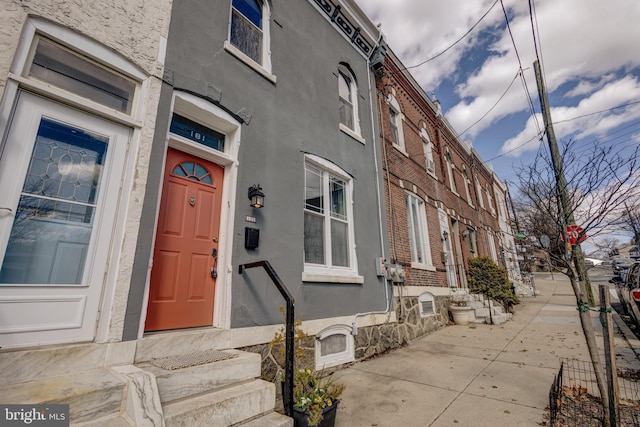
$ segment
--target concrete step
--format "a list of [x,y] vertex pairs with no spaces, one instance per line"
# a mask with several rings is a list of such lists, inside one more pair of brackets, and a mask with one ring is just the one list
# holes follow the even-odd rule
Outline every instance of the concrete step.
[[0,389],[0,401],[4,404],[69,404],[70,418],[71,423],[82,423],[119,413],[123,402],[125,390],[125,383],[106,369],[98,369],[71,375],[66,375],[36,380],[5,386]]
[[79,423],[71,422],[70,426],[77,427],[139,427],[131,420],[126,418],[126,416],[121,416],[120,414],[111,416],[87,422],[83,422]]
[[238,424],[234,427],[292,427],[294,426],[294,419],[275,412],[273,412],[266,415],[258,417],[243,423]]
[[179,426],[184,427],[198,426],[225,427],[240,423],[258,416],[272,412],[275,405],[275,384],[257,379],[189,398],[172,402],[163,406],[164,420],[167,427]]
[[135,365],[139,368],[154,375],[156,380],[161,403],[166,403],[211,391],[236,383],[260,377],[261,373],[261,356],[256,353],[243,352],[238,350],[224,350],[224,352],[236,355],[236,357],[211,363],[173,370],[168,370],[146,363]]

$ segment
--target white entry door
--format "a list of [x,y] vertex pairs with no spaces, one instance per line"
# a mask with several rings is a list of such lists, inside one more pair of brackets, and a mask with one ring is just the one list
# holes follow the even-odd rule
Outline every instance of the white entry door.
[[19,96],[0,159],[0,347],[7,348],[92,340],[95,334],[97,317],[106,274],[118,206],[119,193],[130,135],[130,129],[22,91]]

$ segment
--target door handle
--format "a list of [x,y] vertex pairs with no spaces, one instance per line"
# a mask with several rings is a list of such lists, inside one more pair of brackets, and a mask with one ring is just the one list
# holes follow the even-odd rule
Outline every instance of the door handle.
[[217,273],[216,269],[217,265],[217,248],[212,248],[211,256],[214,258],[214,263],[212,267],[211,268],[211,277],[214,279],[218,278],[217,277]]

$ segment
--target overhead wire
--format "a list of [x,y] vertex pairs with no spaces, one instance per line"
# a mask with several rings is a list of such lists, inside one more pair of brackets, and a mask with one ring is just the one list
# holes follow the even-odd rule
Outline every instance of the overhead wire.
[[490,7],[472,27],[470,27],[468,31],[458,39],[446,48],[439,53],[415,65],[405,67],[400,71],[416,68],[421,66],[439,57],[445,53],[456,45],[470,34],[480,23],[484,19],[500,0],[495,0],[493,4]]
[[507,27],[514,49],[517,58],[521,73],[520,72],[521,79],[525,93],[532,116],[534,119],[534,123],[539,134],[541,132],[540,125],[537,118],[535,109],[528,87],[523,71],[524,71],[520,57],[511,28],[507,12],[503,2],[503,0],[500,0]]
[[521,72],[519,69],[510,83],[507,88],[499,98],[489,110],[484,114],[475,122],[468,127],[463,131],[457,134],[460,135],[464,135],[464,134],[481,121],[491,112],[506,95],[511,88],[513,84],[518,77]]

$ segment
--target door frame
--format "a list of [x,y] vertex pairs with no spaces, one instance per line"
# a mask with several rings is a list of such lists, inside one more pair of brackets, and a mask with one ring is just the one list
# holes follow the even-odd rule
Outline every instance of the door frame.
[[[74,285],[9,284],[1,288],[0,302],[6,303],[45,304],[58,305],[58,311],[76,310],[73,320],[69,317],[74,313],[67,313],[67,320],[58,324],[37,326],[5,331],[8,337],[17,334],[14,342],[3,342],[2,347],[9,348],[74,342],[93,341],[97,336],[96,322],[100,320],[99,308],[103,305],[103,294],[108,286],[107,278],[114,242],[114,230],[117,226],[121,212],[119,208],[123,200],[121,184],[130,158],[128,154],[132,136],[132,129],[86,111],[79,110],[41,95],[19,90],[14,97],[14,118],[7,126],[3,156],[11,155],[16,158],[13,167],[3,172],[14,172],[19,181],[14,184],[6,198],[11,200],[13,213],[18,202],[31,156],[34,142],[17,148],[8,144],[14,136],[13,126],[27,129],[16,135],[33,142],[38,132],[37,124],[44,116],[56,121],[81,126],[91,131],[111,136],[109,143],[110,147],[105,160],[104,174],[101,178],[99,201],[96,209],[90,242],[87,251],[82,283]],[[13,214],[4,214],[0,220],[0,263],[2,263],[10,233],[13,226]]]
[[225,135],[225,143],[224,152],[218,151],[167,131],[161,175],[162,179],[159,183],[153,236],[144,294],[142,312],[139,325],[138,338],[143,337],[150,287],[150,276],[153,259],[166,164],[166,156],[167,148],[173,148],[214,163],[224,168],[219,231],[218,260],[218,274],[214,297],[214,314],[212,327],[229,329],[231,320],[231,288],[233,269],[231,262],[233,247],[233,238],[238,170],[238,156],[242,124],[226,111],[204,99],[181,91],[174,91],[169,114],[169,126],[173,113],[187,117],[205,126],[213,129]]

